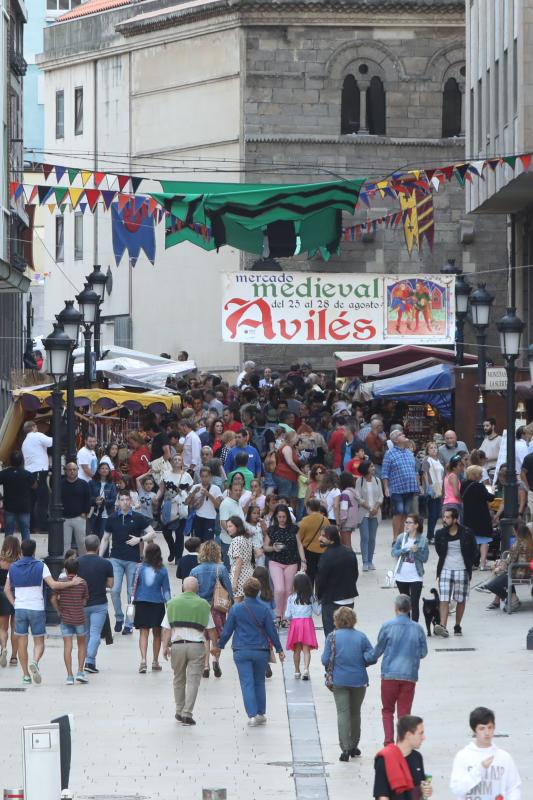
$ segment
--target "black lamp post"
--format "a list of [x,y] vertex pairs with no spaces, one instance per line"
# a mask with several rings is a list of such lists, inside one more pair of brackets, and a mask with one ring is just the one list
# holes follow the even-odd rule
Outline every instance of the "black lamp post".
[[107,281],[107,277],[101,272],[101,265],[94,265],[93,272],[86,278],[89,288],[99,296],[99,303],[96,316],[94,330],[94,346],[97,361],[101,358],[101,344],[100,321],[100,308],[104,298]]
[[455,344],[456,342],[456,362],[459,366],[464,364],[464,325],[468,310],[468,300],[471,290],[470,286],[462,274],[462,270],[457,267],[454,259],[448,259],[447,263],[441,268],[440,273],[444,275],[452,275],[456,276],[455,285],[455,301],[456,323]]
[[470,294],[470,305],[472,322],[476,330],[476,336],[478,348],[478,386],[481,401],[478,405],[475,439],[476,445],[479,448],[483,440],[483,423],[485,415],[484,390],[486,379],[486,330],[489,324],[491,307],[495,297],[487,291],[484,284],[479,284],[477,289]]
[[507,377],[507,397],[506,414],[507,436],[506,469],[506,479],[504,489],[504,508],[501,521],[502,539],[501,547],[502,552],[509,549],[511,539],[514,535],[514,528],[518,514],[518,492],[515,459],[515,362],[519,355],[521,338],[525,326],[521,319],[517,316],[514,308],[508,308],[506,315],[496,324],[500,335],[500,343],[502,354],[505,360]]
[[78,345],[79,332],[82,319],[82,315],[78,310],[74,308],[74,301],[68,299],[65,303],[65,307],[56,318],[58,322],[62,327],[67,336],[71,339],[72,347],[68,365],[67,384],[66,418],[67,428],[67,438],[66,457],[67,463],[76,460],[75,431],[75,408],[74,385],[74,360],[73,351]]
[[95,324],[98,305],[99,303],[99,297],[95,292],[90,289],[88,284],[86,283],[82,292],[76,297],[82,317],[82,323],[84,327],[84,341],[85,345],[84,356],[84,380],[85,388],[91,388],[91,327]]
[[[53,432],[50,518],[48,525],[48,555],[46,562],[54,579],[57,579],[61,571],[63,560],[63,510],[61,498],[61,439],[60,435],[61,423],[62,399],[60,387],[60,381],[67,375],[72,343],[60,324],[54,324],[54,330],[44,341],[44,347],[47,354],[47,372],[52,376],[54,383],[52,395],[52,410]],[[58,615],[50,605],[47,609],[47,624],[58,624]]]

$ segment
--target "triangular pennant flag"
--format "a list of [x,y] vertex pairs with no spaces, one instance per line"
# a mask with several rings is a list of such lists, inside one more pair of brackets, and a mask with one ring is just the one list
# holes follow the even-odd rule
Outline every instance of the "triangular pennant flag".
[[73,209],[75,209],[79,201],[81,196],[84,194],[84,190],[79,188],[71,188],[69,189],[69,193]]
[[11,182],[10,183],[10,198],[13,198],[17,189],[19,185],[19,181],[13,181]]
[[60,187],[54,189],[57,204],[60,205],[63,201],[68,190],[65,188]]
[[18,200],[24,193],[24,185],[22,184],[18,184],[18,186],[17,186],[14,194],[15,200]]
[[42,167],[45,180],[46,181],[51,173],[53,169],[53,165],[43,164]]
[[436,171],[435,169],[431,169],[427,170],[426,168],[425,172],[428,182],[432,182],[431,181]]
[[420,170],[411,170],[411,175],[412,173],[415,177],[417,181],[420,175]]
[[495,170],[497,166],[501,163],[501,159],[499,158],[495,158],[493,159],[489,159],[488,158],[487,163],[493,171]]
[[86,170],[81,170],[81,174],[82,184],[84,188],[92,174],[90,171]]
[[122,192],[130,179],[129,176],[123,175],[118,175],[118,180],[119,190]]
[[126,194],[119,194],[118,197],[118,208],[121,212],[124,207],[132,198],[130,195]]
[[39,188],[35,185],[34,185],[31,192],[28,202],[29,203],[31,204],[35,198],[37,194],[37,188]]
[[70,168],[69,167],[68,172],[69,183],[72,184],[79,173],[79,169]]
[[79,204],[79,208],[82,214],[84,214],[87,207],[87,203],[85,202],[80,202]]
[[85,189],[85,197],[89,205],[90,211],[94,212],[95,207],[100,197],[100,191],[97,189]]
[[38,185],[38,189],[39,205],[43,205],[50,195],[53,194],[54,190],[52,187]]
[[448,181],[451,180],[452,174],[453,176],[454,166],[452,165],[448,165],[448,166],[440,168],[440,171],[445,177]]
[[465,180],[470,182],[473,183],[473,179],[472,174],[469,170],[465,174]]
[[105,176],[105,173],[101,172],[95,172],[94,175],[94,184],[97,189]]
[[54,213],[56,208],[56,204],[47,204],[47,207],[51,215],[52,214]]
[[133,193],[136,193],[139,188],[140,185],[143,180],[143,178],[135,177],[130,177],[132,188]]
[[112,191],[102,190],[101,195],[104,205],[106,211],[109,210],[111,204],[115,198],[116,192]]
[[531,162],[532,156],[531,154],[525,154],[520,156],[520,159],[522,163],[524,170],[524,171],[528,171]]
[[438,192],[439,190],[440,185],[440,181],[438,177],[432,177],[431,182],[432,186],[433,185],[435,192]]
[[148,216],[152,216],[157,206],[157,205],[156,201],[152,198],[150,198],[148,204]]
[[360,196],[359,194],[360,199],[364,202],[367,207],[370,207],[370,203],[366,191],[364,192],[360,192]]
[[514,170],[517,158],[517,156],[504,156],[502,160],[509,166]]
[[106,174],[106,178],[109,191],[110,190],[114,190],[117,185],[117,175],[111,174]]
[[486,162],[483,160],[479,160],[475,161],[471,161],[469,164],[469,171],[478,176],[479,177],[483,178],[483,170]]
[[58,166],[55,166],[55,169],[56,179],[58,183],[60,182],[62,178],[66,171],[66,168]]
[[60,212],[62,214],[64,214],[66,208],[67,208],[66,204],[64,204],[59,206]]
[[465,180],[465,176],[468,170],[468,164],[460,164],[455,167],[455,175],[457,179],[461,186],[464,186]]

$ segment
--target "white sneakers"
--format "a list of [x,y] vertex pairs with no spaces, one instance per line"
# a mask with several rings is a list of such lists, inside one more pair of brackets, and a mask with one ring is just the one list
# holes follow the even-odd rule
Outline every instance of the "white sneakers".
[[248,722],[248,726],[253,727],[255,727],[266,723],[267,719],[265,715],[260,715],[258,714],[257,716],[249,718]]

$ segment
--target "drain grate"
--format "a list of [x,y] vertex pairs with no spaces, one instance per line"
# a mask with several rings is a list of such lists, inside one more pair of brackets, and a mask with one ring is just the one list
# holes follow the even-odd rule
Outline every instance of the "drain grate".
[[467,647],[463,648],[455,648],[451,647],[449,648],[437,648],[436,647],[435,652],[470,652],[475,651],[478,649],[476,648],[471,648]]
[[23,687],[15,687],[11,688],[0,688],[0,692],[25,692],[27,688]]

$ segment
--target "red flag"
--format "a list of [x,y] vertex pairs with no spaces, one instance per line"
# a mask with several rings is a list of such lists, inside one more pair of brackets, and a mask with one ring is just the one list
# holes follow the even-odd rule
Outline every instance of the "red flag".
[[53,169],[53,165],[43,164],[42,167],[45,180],[47,180]]
[[126,194],[119,194],[118,197],[118,208],[120,212],[128,202],[132,199],[130,195]]
[[531,162],[532,156],[531,154],[525,154],[520,156],[520,159],[522,163],[524,170],[524,171],[528,171]]
[[85,189],[85,196],[90,208],[91,212],[93,212],[100,197],[100,191],[97,189]]
[[130,179],[130,177],[126,175],[119,175],[117,176],[118,180],[119,189],[121,192],[125,189],[124,188]]
[[448,165],[448,166],[440,168],[440,172],[444,175],[447,180],[450,181],[453,174],[454,169],[454,165]]
[[10,198],[13,198],[17,189],[19,185],[19,181],[13,181],[11,182],[10,183]]
[[37,194],[38,188],[36,185],[34,185],[31,192],[28,202],[30,204],[32,203],[34,199]]
[[95,172],[94,175],[94,181],[95,187],[99,187],[100,183],[101,183],[105,176],[105,172]]

